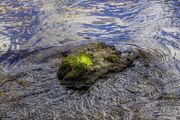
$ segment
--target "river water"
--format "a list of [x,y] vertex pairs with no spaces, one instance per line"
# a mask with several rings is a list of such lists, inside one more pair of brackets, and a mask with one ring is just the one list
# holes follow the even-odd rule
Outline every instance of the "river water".
[[[0,119],[5,120],[180,120],[180,0],[0,0]],[[95,42],[93,41],[104,42],[110,45],[114,45],[119,50],[123,51],[140,49],[146,53],[143,60],[136,61],[133,67],[127,69],[122,72],[110,74],[108,78],[101,79],[93,85],[89,92],[82,94],[75,91],[68,90],[61,85],[56,75],[61,58],[59,53],[89,42]]]

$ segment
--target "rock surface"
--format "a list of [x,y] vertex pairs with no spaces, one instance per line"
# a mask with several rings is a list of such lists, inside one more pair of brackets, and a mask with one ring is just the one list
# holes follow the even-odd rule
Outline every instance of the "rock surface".
[[114,46],[110,46],[105,44],[106,43],[99,42],[101,43],[95,42],[83,45],[76,49],[71,51],[67,56],[68,57],[64,57],[60,65],[58,73],[58,77],[61,82],[62,85],[64,85],[69,88],[75,88],[90,87],[98,78],[106,76],[109,73],[118,72],[123,70],[132,65],[134,60],[138,57],[137,56],[136,54],[131,55],[130,53],[126,56],[122,56],[121,52],[116,50]]

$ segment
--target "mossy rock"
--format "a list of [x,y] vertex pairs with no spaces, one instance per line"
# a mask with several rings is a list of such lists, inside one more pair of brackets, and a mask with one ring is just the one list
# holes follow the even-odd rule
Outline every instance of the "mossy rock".
[[101,77],[106,76],[108,73],[122,71],[133,63],[131,59],[132,58],[125,58],[121,57],[121,52],[116,50],[114,46],[110,46],[103,43],[102,42],[98,43],[94,42],[96,43],[91,43],[84,45],[82,45],[76,49],[72,50],[71,51],[67,56],[63,58],[59,68],[58,75],[59,81],[60,79],[61,84],[69,88],[76,88],[89,87],[93,84],[94,84],[97,79]]
[[61,71],[62,69],[63,71],[59,73],[62,75],[59,75],[59,78],[63,80],[66,80],[77,79],[77,78],[82,76],[82,74],[86,72],[92,65],[92,60],[91,56],[85,53],[79,53],[77,54],[67,56],[69,57],[64,58],[60,67]]

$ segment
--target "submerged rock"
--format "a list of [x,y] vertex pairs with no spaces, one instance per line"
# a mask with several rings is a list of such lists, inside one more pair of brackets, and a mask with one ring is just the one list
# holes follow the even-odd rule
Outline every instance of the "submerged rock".
[[105,43],[100,42],[102,43],[91,43],[84,45],[83,45],[76,49],[71,51],[66,57],[64,57],[60,65],[58,73],[58,77],[62,85],[64,85],[69,88],[79,89],[80,88],[85,88],[89,87],[99,78],[108,75],[108,73],[117,72],[121,71],[128,67],[132,65],[135,58],[137,58],[133,55],[130,55],[122,56],[121,52],[116,50],[114,46],[110,46],[105,44]]

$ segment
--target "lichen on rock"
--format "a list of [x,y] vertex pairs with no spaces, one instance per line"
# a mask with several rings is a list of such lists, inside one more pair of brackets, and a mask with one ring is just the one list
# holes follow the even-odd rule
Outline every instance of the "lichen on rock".
[[69,88],[76,88],[89,87],[93,84],[94,84],[97,79],[106,75],[111,72],[116,72],[124,70],[126,68],[133,63],[131,59],[132,58],[125,58],[121,57],[121,52],[116,50],[114,46],[109,46],[102,42],[93,42],[95,43],[91,43],[83,45],[82,45],[76,49],[72,50],[71,51],[67,57],[63,58],[59,68],[58,75],[59,81],[60,79],[61,84]]

